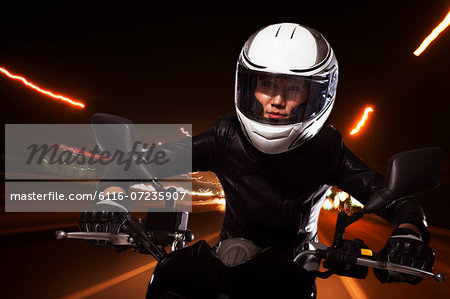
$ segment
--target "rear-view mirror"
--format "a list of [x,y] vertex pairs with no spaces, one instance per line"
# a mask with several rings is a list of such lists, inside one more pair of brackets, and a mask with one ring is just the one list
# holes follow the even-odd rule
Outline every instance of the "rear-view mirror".
[[422,148],[397,154],[390,157],[385,176],[385,187],[393,193],[397,199],[408,196],[412,196],[435,188],[439,185],[443,170],[444,154],[441,148]]

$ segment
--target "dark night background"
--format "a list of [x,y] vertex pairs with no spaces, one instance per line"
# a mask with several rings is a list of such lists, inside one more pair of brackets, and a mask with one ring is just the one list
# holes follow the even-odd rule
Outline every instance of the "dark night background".
[[[441,146],[447,155],[443,180],[439,188],[419,197],[431,225],[450,228],[446,220],[450,190],[450,150],[448,114],[450,71],[450,28],[443,32],[420,57],[412,54],[422,41],[450,10],[449,1],[377,1],[372,4],[359,2],[335,1],[331,4],[321,1],[283,3],[276,1],[243,5],[229,2],[211,2],[207,5],[175,4],[150,7],[133,4],[64,4],[28,4],[0,5],[0,66],[46,89],[84,102],[87,108],[79,109],[30,90],[20,83],[0,74],[0,93],[4,123],[89,123],[90,116],[98,111],[117,114],[139,123],[193,123],[193,134],[209,129],[220,115],[234,113],[234,86],[235,64],[241,48],[247,38],[261,27],[278,22],[295,22],[317,29],[327,38],[337,55],[340,71],[337,100],[328,122],[340,130],[347,145],[369,165],[383,173],[388,156],[405,150],[430,146]],[[349,132],[359,120],[365,105],[372,105],[376,111],[369,118],[368,125],[356,136],[350,136]]]

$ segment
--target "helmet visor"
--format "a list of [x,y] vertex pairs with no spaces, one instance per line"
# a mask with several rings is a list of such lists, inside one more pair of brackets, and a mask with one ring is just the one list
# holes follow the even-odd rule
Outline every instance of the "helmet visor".
[[308,120],[317,116],[330,104],[334,97],[336,89],[337,77],[336,69],[330,71],[323,75],[306,76],[279,74],[250,70],[239,64],[237,73],[236,84],[236,96],[237,106],[241,113],[251,119],[262,123],[277,124],[283,125],[299,123]]

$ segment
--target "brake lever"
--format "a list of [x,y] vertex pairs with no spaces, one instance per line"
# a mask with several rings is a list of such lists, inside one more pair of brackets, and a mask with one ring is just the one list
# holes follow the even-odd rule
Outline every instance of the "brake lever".
[[440,273],[434,273],[416,268],[398,264],[385,261],[378,261],[365,258],[357,258],[356,264],[362,266],[367,266],[375,268],[394,271],[403,273],[410,274],[422,277],[430,277],[434,278],[437,282],[444,282],[446,278],[444,274]]

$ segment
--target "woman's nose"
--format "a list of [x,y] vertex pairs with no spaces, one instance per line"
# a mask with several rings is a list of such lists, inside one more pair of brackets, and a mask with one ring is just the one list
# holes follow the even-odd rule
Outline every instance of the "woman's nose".
[[281,94],[279,94],[275,95],[272,99],[271,104],[274,106],[283,106],[284,102],[284,100]]

